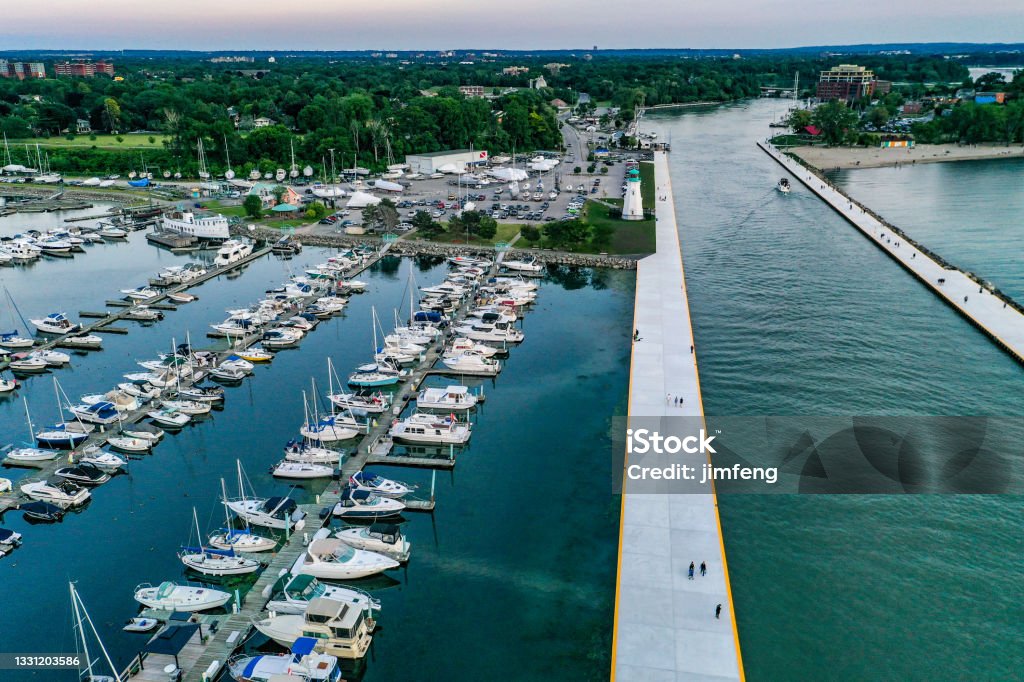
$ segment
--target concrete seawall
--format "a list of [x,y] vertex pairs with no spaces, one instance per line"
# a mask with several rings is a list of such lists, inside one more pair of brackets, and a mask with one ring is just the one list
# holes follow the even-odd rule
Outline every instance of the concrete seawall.
[[931,290],[989,337],[993,342],[1020,362],[1024,363],[1024,310],[1018,303],[982,282],[971,273],[958,269],[914,241],[897,228],[885,222],[812,171],[767,142],[757,142],[758,146],[781,165],[803,184]]
[[[619,682],[744,679],[715,494],[709,483],[704,494],[630,494],[628,484],[622,497],[618,575],[611,677]],[[703,411],[679,237],[666,152],[655,152],[657,253],[638,261],[634,326],[640,335],[632,350],[628,413],[632,417],[703,417]],[[690,563],[707,562],[708,574],[690,581],[687,574]],[[722,604],[721,618],[715,618],[716,605]],[[682,406],[675,405],[674,397],[682,397]],[[691,463],[703,464],[700,454]]]

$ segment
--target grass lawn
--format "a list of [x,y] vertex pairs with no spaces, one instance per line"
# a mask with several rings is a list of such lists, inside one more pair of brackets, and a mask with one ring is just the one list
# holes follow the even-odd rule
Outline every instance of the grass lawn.
[[[80,134],[69,140],[64,137],[38,138],[19,140],[9,140],[10,144],[28,144],[32,146],[39,144],[42,148],[73,147],[90,148],[94,146],[101,149],[163,148],[162,142],[169,137],[158,134],[121,134],[123,141],[119,142],[116,135],[96,134],[96,140],[91,140],[89,134]],[[153,136],[154,142],[148,140]]]
[[639,166],[641,181],[641,191],[643,207],[646,210],[655,210],[656,192],[654,166],[651,162],[641,162]]
[[607,227],[613,230],[610,240],[610,244],[604,248],[590,247],[589,252],[605,252],[613,254],[634,254],[653,253],[655,249],[655,222],[652,218],[639,221],[626,221],[611,216],[609,207],[596,201],[588,200],[584,207],[584,220],[594,228]]
[[[432,237],[431,241],[454,244],[482,245],[491,246],[498,242],[510,242],[519,232],[522,226],[521,224],[510,224],[498,223],[497,232],[494,238],[487,240],[480,239],[479,237],[473,237],[472,240],[467,242],[465,233],[454,234],[446,230],[436,237]],[[417,233],[413,233],[412,238],[417,239],[425,238]]]
[[245,207],[241,205],[227,205],[215,200],[207,200],[203,201],[199,201],[208,211],[219,213],[229,217],[246,217]]

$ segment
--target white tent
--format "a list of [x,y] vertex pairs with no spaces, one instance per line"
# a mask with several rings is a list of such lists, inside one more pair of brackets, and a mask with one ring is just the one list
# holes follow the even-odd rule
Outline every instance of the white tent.
[[550,171],[558,164],[558,160],[546,160],[548,159],[537,162],[532,162],[527,165],[532,170],[544,172]]
[[351,196],[347,204],[347,208],[362,208],[379,204],[381,199],[365,192],[359,191],[355,191]]
[[436,170],[441,173],[454,174],[464,172],[455,165],[448,163],[450,164],[445,164],[437,168]]
[[332,199],[345,196],[345,191],[337,187],[325,187],[313,189],[313,194],[319,198]]
[[391,192],[401,192],[404,188],[401,184],[384,180],[375,180],[374,185],[375,189]]
[[3,166],[1,170],[4,172],[13,173],[20,173],[29,172],[32,170],[22,165],[16,164],[11,164],[9,165]]
[[527,173],[525,170],[517,168],[494,168],[489,171],[490,175],[504,182],[519,181],[527,179]]

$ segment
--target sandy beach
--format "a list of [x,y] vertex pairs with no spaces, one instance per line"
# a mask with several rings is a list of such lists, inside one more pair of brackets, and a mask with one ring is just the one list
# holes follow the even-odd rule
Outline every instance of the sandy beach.
[[920,144],[910,148],[863,148],[808,146],[793,147],[789,150],[808,163],[822,170],[883,167],[904,164],[1005,158],[1024,158],[1024,145],[968,145],[942,144],[936,145]]

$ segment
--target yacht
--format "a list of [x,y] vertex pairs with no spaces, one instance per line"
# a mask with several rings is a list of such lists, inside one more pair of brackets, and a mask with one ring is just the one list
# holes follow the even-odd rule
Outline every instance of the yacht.
[[392,438],[396,441],[405,442],[449,445],[447,444],[462,445],[469,441],[471,434],[471,426],[467,423],[461,423],[452,416],[443,417],[424,413],[416,413],[403,420],[397,420],[391,427],[390,431]]
[[372,640],[364,611],[344,602],[321,598],[316,598],[310,601],[305,613],[284,615],[271,613],[269,617],[253,623],[256,629],[282,646],[290,648],[301,636],[313,636],[316,641],[316,651],[344,659],[360,659],[365,656]]
[[28,447],[23,447],[19,448],[14,448],[8,451],[4,460],[5,464],[17,466],[37,466],[49,461],[56,459],[61,453],[57,450]]
[[467,411],[475,408],[478,402],[478,397],[470,393],[467,386],[453,385],[443,388],[426,388],[417,395],[417,409],[424,410]]
[[63,423],[48,427],[35,434],[38,445],[44,448],[65,448],[70,449],[75,447],[89,438],[89,431],[82,429],[74,428],[80,425],[76,422]]
[[219,241],[228,240],[230,236],[228,219],[224,215],[198,216],[190,211],[173,211],[164,215],[161,220],[161,231],[196,237],[203,240],[215,240]]
[[159,425],[169,428],[180,428],[191,422],[191,417],[172,409],[163,409],[150,412],[146,415]]
[[122,452],[148,452],[153,446],[153,441],[133,437],[121,436],[113,436],[106,439],[106,443],[111,447]]
[[334,476],[334,467],[321,464],[284,459],[272,467],[270,471],[273,476],[278,478],[295,479],[307,479],[330,478]]
[[14,261],[23,262],[31,261],[39,258],[41,250],[24,240],[14,240],[3,245],[0,249],[1,252],[11,257]]
[[48,334],[66,334],[76,332],[81,329],[81,325],[76,323],[72,323],[63,312],[50,313],[47,317],[40,319],[30,319],[31,324],[37,328],[40,332]]
[[224,267],[232,264],[246,257],[252,253],[252,245],[245,241],[229,239],[225,241],[218,251],[214,260],[214,265],[220,267]]
[[121,293],[133,300],[140,301],[153,299],[159,296],[161,292],[149,287],[139,287],[137,288],[120,290]]
[[381,392],[371,395],[362,395],[354,393],[341,393],[329,394],[327,397],[333,405],[339,408],[351,410],[360,410],[363,412],[374,414],[382,414],[390,405],[390,399]]
[[83,334],[79,333],[66,336],[59,342],[62,347],[87,350],[98,349],[102,346],[102,338],[96,335],[90,334]]
[[298,637],[292,645],[288,654],[273,654],[239,655],[229,658],[226,664],[231,677],[238,682],[282,682],[286,681],[319,682],[342,682],[342,672],[336,656],[314,652],[318,639],[311,637]]
[[33,339],[19,336],[17,330],[13,330],[8,332],[0,332],[0,347],[12,349],[22,349],[32,347],[34,343]]
[[85,463],[80,463],[76,466],[70,466],[58,468],[54,473],[59,477],[81,486],[93,487],[109,481],[111,477],[110,474],[98,467]]
[[496,343],[510,343],[514,344],[521,343],[525,337],[522,331],[518,330],[510,323],[506,321],[486,322],[480,320],[468,319],[460,326],[455,328],[454,332],[472,340]]
[[403,374],[401,370],[395,368],[388,363],[379,362],[372,364],[364,365],[357,367],[356,371],[349,375],[348,383],[353,386],[370,388],[397,384]]
[[349,486],[359,490],[371,493],[379,497],[401,498],[413,491],[413,487],[404,483],[383,477],[375,473],[363,470],[355,473],[349,478]]
[[[223,550],[232,550],[242,552],[261,552],[274,550],[277,546],[276,538],[263,536],[252,532],[247,523],[243,529],[234,529],[230,515],[232,510],[224,503],[225,521],[225,527],[220,529],[208,537],[208,545]],[[224,479],[221,479],[222,495],[226,500],[226,490]]]
[[486,358],[492,357],[499,352],[498,348],[474,341],[464,337],[458,337],[453,340],[448,348],[444,353],[444,357],[455,357],[464,353],[473,352]]
[[791,186],[789,181],[787,178],[783,178],[778,181],[777,187],[778,191],[784,194],[789,194],[791,191]]
[[300,530],[305,524],[304,520],[305,512],[300,511],[295,501],[288,497],[271,497],[266,499],[256,498],[248,499],[244,498],[227,501],[227,505],[230,510],[250,524],[273,529],[284,529],[289,526],[292,530]]
[[335,537],[354,548],[374,552],[391,558],[402,563],[408,562],[411,551],[411,543],[403,535],[399,525],[387,523],[374,523],[369,526],[360,526],[342,529],[335,533]]
[[204,401],[180,400],[164,400],[160,402],[160,407],[166,410],[172,410],[189,416],[208,414],[211,410],[211,403]]
[[46,372],[47,363],[43,358],[29,354],[18,354],[12,356],[9,362],[9,367],[13,372],[25,374]]
[[20,546],[22,539],[21,534],[5,528],[0,528],[0,557],[4,556]]
[[84,455],[79,461],[84,464],[90,464],[105,471],[116,472],[125,466],[125,460],[107,451],[102,450],[97,447],[87,448]]
[[533,273],[539,273],[545,269],[543,265],[538,263],[532,258],[518,260],[505,260],[501,262],[502,267],[516,272]]
[[302,574],[309,575],[322,579],[335,580],[350,580],[377,574],[399,566],[399,562],[379,554],[354,548],[336,538],[329,537],[330,529],[321,529],[315,534],[302,559],[296,566]]
[[0,394],[10,392],[16,389],[19,385],[16,379],[5,379],[0,376]]
[[233,549],[213,549],[202,547],[183,547],[179,557],[186,568],[196,571],[205,575],[216,576],[244,575],[257,571],[260,567],[260,562],[236,555]]
[[196,612],[223,606],[232,598],[230,593],[203,587],[197,587],[185,585],[178,585],[170,581],[166,581],[155,587],[148,583],[144,583],[137,586],[134,592],[134,597],[136,601],[149,608],[172,611]]
[[88,490],[68,480],[59,479],[57,480],[45,480],[26,483],[20,486],[21,492],[31,499],[49,503],[65,509],[80,506],[88,502],[91,496]]
[[333,515],[348,519],[380,519],[400,515],[407,505],[392,497],[383,497],[363,489],[346,486],[341,492],[339,501],[332,510]]
[[29,353],[26,357],[30,359],[40,359],[49,367],[62,367],[71,361],[71,357],[67,354],[59,351],[43,349],[39,349]]
[[[353,588],[327,584],[310,575],[298,573],[298,568],[293,567],[291,572],[284,572],[274,585],[271,599],[266,605],[266,610],[282,614],[304,614],[310,601],[317,598],[324,598],[348,603],[372,616],[372,611],[381,609],[381,603],[365,591]],[[304,559],[301,555],[295,563],[300,566]]]
[[442,362],[447,368],[463,373],[468,374],[488,376],[496,376],[501,370],[501,366],[500,362],[471,351],[450,357],[443,357]]
[[121,419],[121,414],[113,403],[106,401],[102,401],[90,404],[82,404],[70,407],[69,410],[77,419],[91,424],[108,425],[117,422]]

